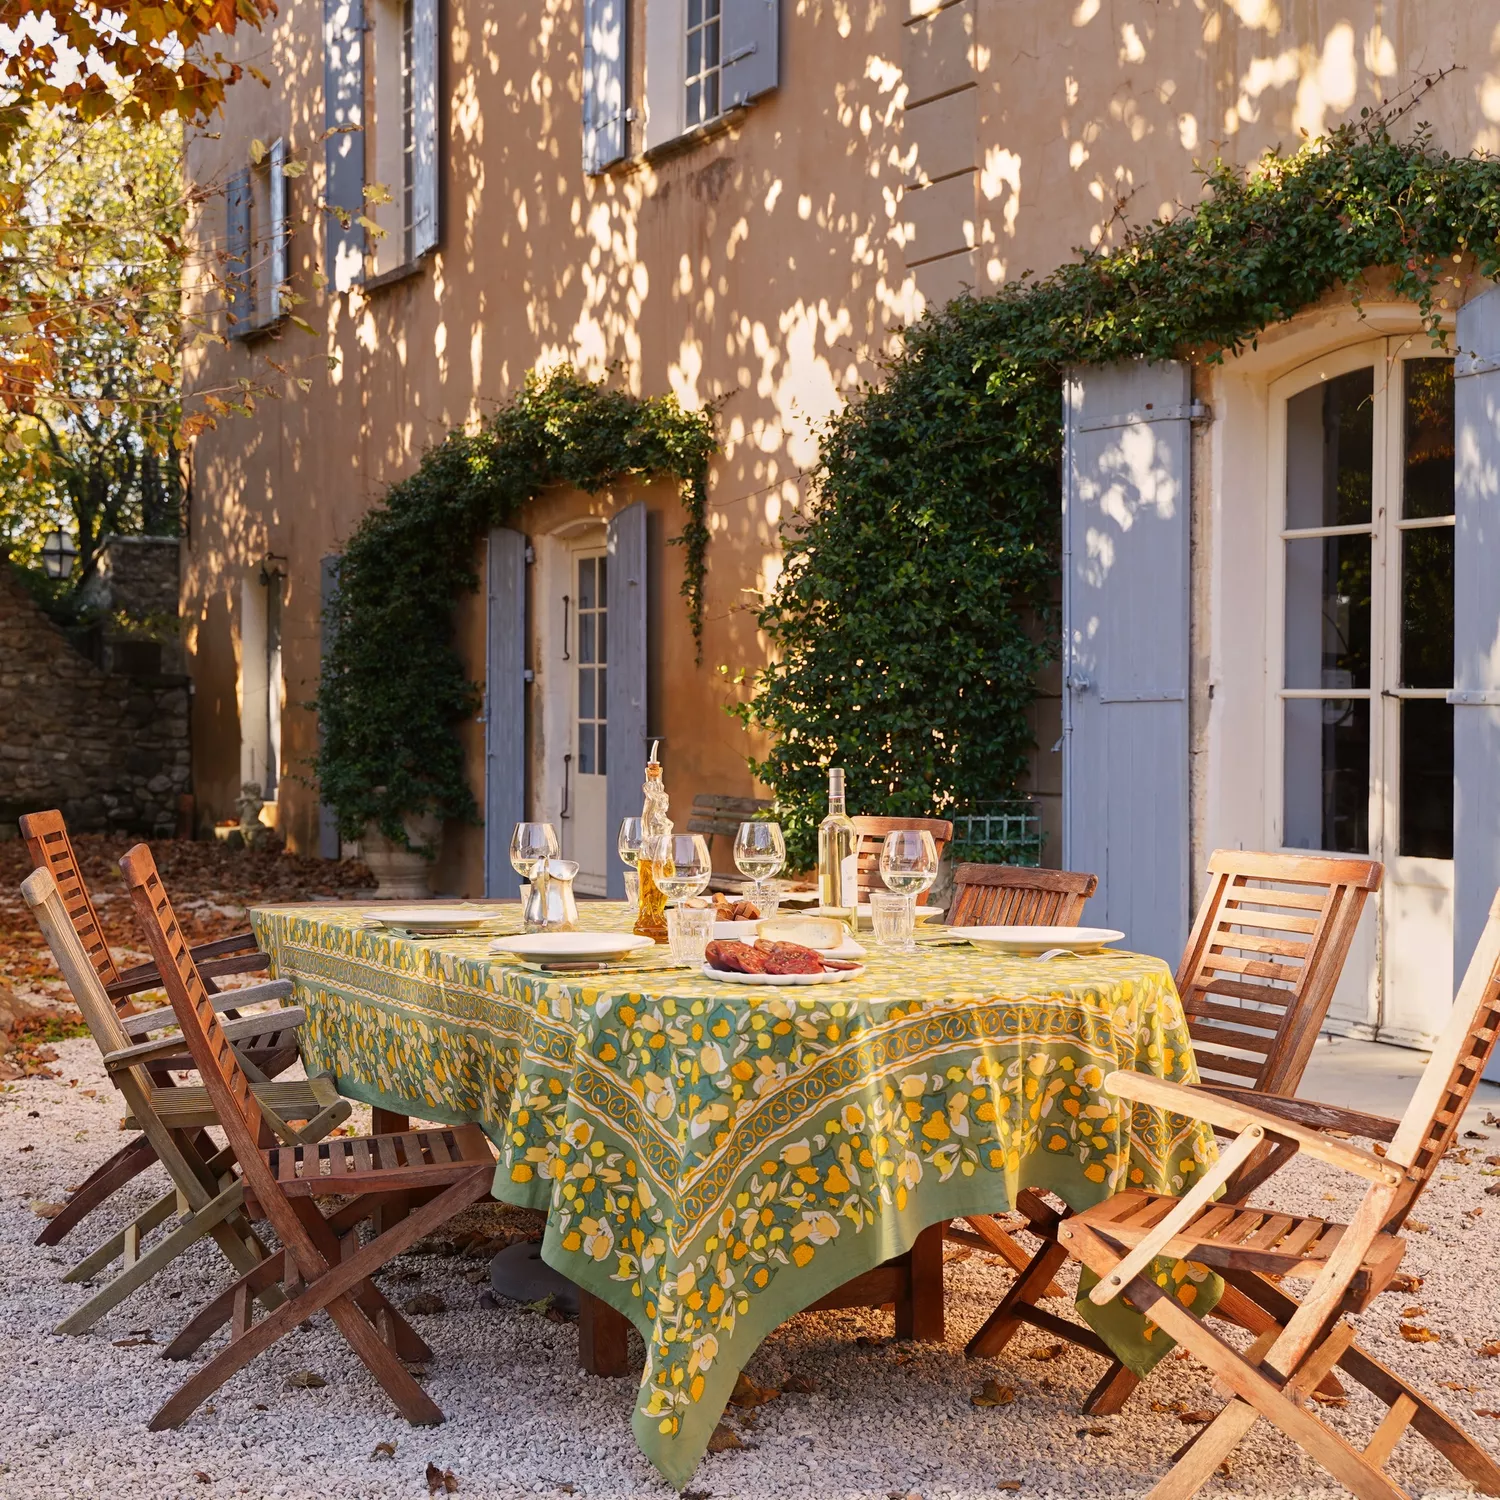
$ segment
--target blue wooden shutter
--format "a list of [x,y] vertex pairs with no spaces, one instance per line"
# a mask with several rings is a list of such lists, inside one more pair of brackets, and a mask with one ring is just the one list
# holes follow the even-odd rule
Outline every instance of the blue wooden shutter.
[[414,260],[436,247],[439,237],[441,160],[439,134],[440,117],[439,90],[440,62],[440,0],[412,0],[412,14],[410,67],[412,102],[412,202],[411,255]]
[[625,10],[626,0],[584,0],[583,107],[583,152],[585,173],[597,173],[626,156],[626,47]]
[[288,180],[284,171],[287,161],[287,150],[284,138],[279,138],[272,143],[268,153],[269,173],[269,265],[271,290],[268,302],[268,318],[273,321],[280,318],[289,309],[284,300],[283,288],[290,275],[289,256],[290,225],[288,211]]
[[251,218],[252,190],[250,170],[246,168],[234,174],[226,185],[226,209],[227,219],[226,250],[228,258],[225,271],[229,311],[232,320],[228,328],[231,336],[242,336],[251,330],[254,322],[254,305],[251,263],[252,255],[252,225]]
[[364,0],[323,0],[325,140],[325,200],[331,210],[341,210],[350,220],[345,229],[335,212],[325,216],[328,252],[325,270],[336,292],[348,291],[362,276],[365,236],[355,219],[364,212],[365,162],[363,115],[365,81],[364,58]]
[[624,508],[609,521],[608,532],[609,566],[606,599],[608,627],[608,674],[607,697],[608,751],[606,767],[607,847],[610,853],[606,895],[615,899],[624,899],[623,865],[612,854],[621,819],[641,812],[647,726],[647,514],[645,504],[638,502]]
[[721,102],[725,110],[743,105],[778,86],[779,78],[779,0],[721,0]]
[[[1454,975],[1462,975],[1473,953],[1500,880],[1500,290],[1490,290],[1459,309],[1457,320],[1458,357],[1455,368],[1455,457],[1454,690],[1449,699],[1454,705]],[[1499,1053],[1486,1076],[1500,1079]]]
[[1071,372],[1065,384],[1064,537],[1064,865],[1100,877],[1086,920],[1125,931],[1128,946],[1177,962],[1186,939],[1189,901],[1189,757],[1188,753],[1190,372],[1184,363],[1124,363]]
[[[337,625],[332,613],[338,590],[338,571],[340,559],[336,554],[322,557],[320,565],[321,655],[325,661],[330,654],[336,637]],[[341,840],[334,808],[325,802],[320,802],[319,815],[319,855],[326,859],[339,859],[341,851]],[[320,746],[322,741],[322,729],[319,725],[318,736]]]
[[526,538],[509,528],[495,528],[489,532],[487,607],[485,849],[485,892],[492,898],[518,899],[520,878],[510,863],[509,850],[514,824],[525,819]]

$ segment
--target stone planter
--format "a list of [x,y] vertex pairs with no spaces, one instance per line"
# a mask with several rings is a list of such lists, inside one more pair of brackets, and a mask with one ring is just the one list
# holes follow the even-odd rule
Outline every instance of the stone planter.
[[440,820],[431,814],[407,815],[404,824],[412,849],[404,848],[385,837],[373,823],[366,825],[360,844],[363,860],[377,880],[377,898],[396,900],[425,900],[431,897],[431,873],[440,843],[442,830]]

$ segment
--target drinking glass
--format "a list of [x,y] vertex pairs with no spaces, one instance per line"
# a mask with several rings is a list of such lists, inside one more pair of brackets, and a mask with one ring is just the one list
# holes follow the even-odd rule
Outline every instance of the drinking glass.
[[880,874],[888,890],[903,897],[911,909],[910,922],[915,925],[915,909],[917,898],[934,884],[938,875],[939,859],[935,841],[930,833],[920,830],[897,830],[886,834],[879,861]]
[[680,901],[705,892],[712,875],[712,864],[707,842],[701,834],[673,834],[654,839],[650,849],[652,873],[658,888],[667,899]]
[[914,917],[915,907],[914,901],[906,895],[888,890],[870,892],[873,940],[878,947],[896,952],[912,952],[916,950]]
[[671,959],[674,964],[701,970],[706,958],[706,946],[712,937],[716,913],[712,906],[701,907],[678,905],[667,910],[667,922]]
[[738,870],[753,882],[747,896],[761,911],[761,916],[768,919],[776,913],[762,909],[774,903],[769,881],[783,869],[786,859],[786,849],[782,831],[778,823],[766,821],[747,821],[740,824],[734,843],[733,855]]
[[527,931],[545,930],[550,861],[559,855],[559,844],[555,830],[549,823],[521,822],[515,825],[510,846],[511,866],[539,893],[539,902],[536,908],[542,914],[539,922],[527,921],[523,923]]
[[636,870],[641,853],[641,849],[645,836],[643,819],[639,816],[625,817],[620,824],[617,839],[617,849],[620,857],[628,869]]

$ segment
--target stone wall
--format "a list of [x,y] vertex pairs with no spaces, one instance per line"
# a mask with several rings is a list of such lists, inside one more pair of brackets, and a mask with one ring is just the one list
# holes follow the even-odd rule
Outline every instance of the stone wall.
[[[0,838],[14,833],[15,818],[28,811],[59,807],[75,830],[171,834],[178,824],[178,798],[191,790],[188,678],[174,672],[105,670],[88,658],[35,603],[9,565],[0,560]],[[154,565],[167,550],[159,544],[148,554]]]

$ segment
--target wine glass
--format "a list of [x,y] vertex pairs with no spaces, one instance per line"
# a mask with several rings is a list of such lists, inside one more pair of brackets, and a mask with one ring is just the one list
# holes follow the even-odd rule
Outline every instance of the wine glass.
[[629,869],[636,869],[642,852],[642,846],[645,839],[644,820],[639,816],[625,817],[620,824],[617,839],[617,848],[619,856]]
[[658,888],[666,898],[680,901],[702,893],[707,887],[712,875],[712,862],[707,842],[701,834],[674,834],[660,837],[652,841],[650,849],[652,874]]
[[747,821],[740,824],[734,843],[733,856],[738,870],[753,882],[749,898],[762,912],[769,903],[769,882],[785,865],[786,851],[783,833],[778,823],[769,821]]
[[516,872],[532,884],[536,902],[527,902],[527,909],[540,912],[540,921],[525,920],[523,924],[528,931],[544,930],[546,925],[547,889],[550,861],[558,857],[559,845],[555,829],[549,823],[521,822],[515,825],[510,846],[510,860]]
[[888,889],[906,897],[911,910],[911,920],[914,925],[916,900],[935,883],[939,868],[939,859],[935,841],[930,833],[922,830],[897,830],[886,834],[879,861],[880,874]]

